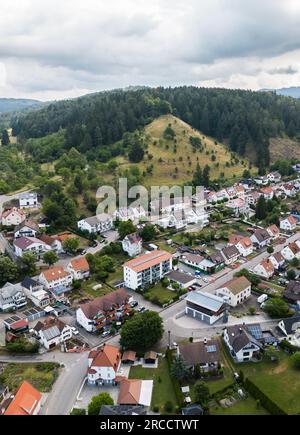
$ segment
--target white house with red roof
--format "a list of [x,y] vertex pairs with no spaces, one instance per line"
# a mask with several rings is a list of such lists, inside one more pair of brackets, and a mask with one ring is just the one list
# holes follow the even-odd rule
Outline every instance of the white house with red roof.
[[39,277],[39,282],[44,285],[47,290],[51,290],[60,287],[64,287],[66,290],[70,288],[72,284],[73,280],[72,276],[69,272],[65,271],[63,267],[57,266],[42,272]]
[[281,253],[285,260],[287,261],[291,261],[295,258],[299,259],[300,261],[300,249],[298,244],[294,242],[295,243],[291,243],[282,250]]
[[[111,385],[115,384],[118,380],[118,374],[121,363],[122,356],[119,348],[106,343],[103,347],[97,350],[91,351],[88,357],[88,383],[91,385]],[[121,375],[119,373],[119,378]]]
[[90,274],[90,267],[88,262],[86,258],[85,257],[82,257],[74,259],[68,264],[66,270],[68,272],[72,274],[74,280],[85,280],[89,278]]
[[276,227],[278,226],[274,224],[272,225],[271,226],[267,228],[267,230],[269,234],[273,240],[279,238],[280,236],[280,231],[278,227]]
[[136,256],[141,254],[142,252],[142,239],[140,235],[136,233],[132,233],[134,234],[127,235],[122,242],[122,247],[124,251],[125,252],[131,257],[136,257]]
[[272,263],[275,269],[277,270],[283,267],[285,263],[285,259],[284,258],[280,252],[278,252],[269,257],[269,259]]
[[2,213],[2,217],[1,221],[3,226],[15,226],[19,225],[26,220],[26,215],[24,211],[15,207],[12,208],[7,210],[6,210]]
[[291,215],[286,218],[281,220],[280,221],[280,229],[284,230],[285,231],[292,231],[296,229],[297,227],[298,221]]
[[272,187],[268,186],[260,189],[259,193],[263,196],[264,196],[265,200],[272,200],[274,197],[274,193]]
[[255,274],[263,278],[268,279],[272,278],[275,272],[274,266],[270,260],[264,260],[259,264],[255,266],[253,270]]
[[238,241],[238,242],[235,246],[243,257],[247,257],[251,255],[254,251],[254,246],[252,241],[250,237],[245,237]]

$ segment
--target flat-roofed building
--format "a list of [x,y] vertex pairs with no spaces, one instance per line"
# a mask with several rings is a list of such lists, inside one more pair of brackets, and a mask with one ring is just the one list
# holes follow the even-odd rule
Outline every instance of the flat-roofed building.
[[192,292],[185,298],[186,302],[186,315],[211,325],[224,318],[226,314],[226,305],[223,299],[217,296],[208,293],[202,292]]

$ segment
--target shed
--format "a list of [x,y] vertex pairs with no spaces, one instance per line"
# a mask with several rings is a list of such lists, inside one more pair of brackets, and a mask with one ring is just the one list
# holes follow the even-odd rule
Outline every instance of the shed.
[[122,363],[127,365],[134,364],[136,359],[136,352],[132,351],[125,351],[122,358]]
[[150,351],[146,353],[144,357],[145,364],[155,364],[157,359],[157,353],[153,351]]

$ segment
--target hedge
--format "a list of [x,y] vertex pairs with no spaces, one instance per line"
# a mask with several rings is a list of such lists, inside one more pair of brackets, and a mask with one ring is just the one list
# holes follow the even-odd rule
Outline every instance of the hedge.
[[279,343],[279,346],[282,350],[287,351],[291,354],[292,354],[299,351],[299,348],[295,347],[297,346],[294,346],[286,340],[284,340]]
[[245,388],[249,394],[253,396],[256,400],[259,400],[265,409],[272,415],[286,415],[288,414],[284,411],[275,403],[264,393],[251,381],[247,378],[244,384]]
[[179,407],[182,408],[185,406],[185,399],[183,393],[182,393],[180,384],[178,380],[173,378],[171,375],[171,370],[173,363],[173,358],[172,351],[169,349],[167,349],[166,353],[166,357],[172,382],[174,387],[175,394]]

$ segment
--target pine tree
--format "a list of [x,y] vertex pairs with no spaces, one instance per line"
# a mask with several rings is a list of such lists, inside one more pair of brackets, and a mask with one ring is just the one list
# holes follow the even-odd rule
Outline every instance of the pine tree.
[[4,131],[3,129],[2,135],[1,142],[2,140],[2,145],[6,146],[10,144],[10,141],[8,133],[6,129]]
[[256,219],[260,220],[264,220],[267,216],[267,206],[266,201],[263,195],[258,199],[258,201],[256,207]]
[[203,186],[205,187],[209,187],[210,183],[210,167],[207,165],[206,165],[203,171]]
[[203,184],[203,176],[201,168],[198,162],[196,168],[193,178],[193,182],[194,186],[202,186]]

